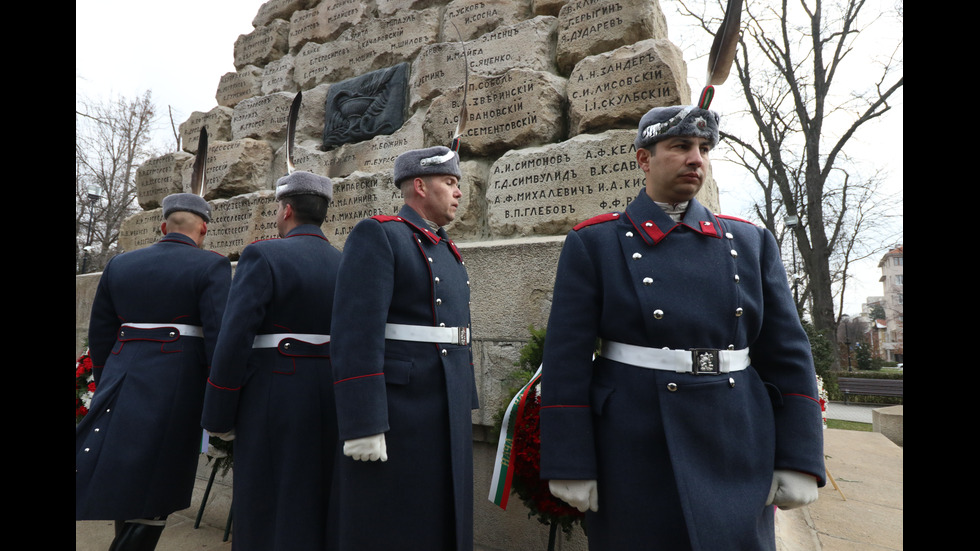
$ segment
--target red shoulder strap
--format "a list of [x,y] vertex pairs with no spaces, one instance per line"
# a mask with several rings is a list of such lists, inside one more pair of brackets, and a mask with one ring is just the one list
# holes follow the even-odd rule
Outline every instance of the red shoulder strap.
[[576,231],[585,227],[613,220],[618,220],[621,215],[618,211],[611,213],[607,213],[595,216],[576,225],[572,229]]
[[756,225],[753,222],[740,218],[728,215],[719,214],[715,214],[716,217],[720,218],[733,220],[738,221],[752,225]]

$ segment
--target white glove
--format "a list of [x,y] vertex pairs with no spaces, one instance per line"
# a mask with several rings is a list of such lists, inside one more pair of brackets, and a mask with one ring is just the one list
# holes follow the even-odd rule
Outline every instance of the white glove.
[[813,476],[805,473],[788,470],[775,470],[770,491],[766,505],[775,505],[781,509],[791,509],[807,505],[815,501],[818,497],[817,479]]
[[582,512],[587,510],[598,511],[597,480],[549,480],[549,488],[552,494]]
[[209,436],[217,437],[221,440],[226,441],[230,441],[234,440],[235,436],[235,430],[231,429],[230,431],[222,433],[208,431]]
[[355,439],[345,441],[343,451],[344,455],[359,461],[375,461],[379,460],[384,462],[388,459],[384,434],[380,433],[371,436]]

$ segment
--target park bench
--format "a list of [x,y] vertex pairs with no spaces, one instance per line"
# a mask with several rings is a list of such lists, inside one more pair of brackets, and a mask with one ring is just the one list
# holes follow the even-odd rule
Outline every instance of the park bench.
[[844,395],[845,403],[849,394],[864,395],[870,395],[894,397],[903,397],[903,380],[889,379],[849,378],[840,376],[837,380],[839,389]]

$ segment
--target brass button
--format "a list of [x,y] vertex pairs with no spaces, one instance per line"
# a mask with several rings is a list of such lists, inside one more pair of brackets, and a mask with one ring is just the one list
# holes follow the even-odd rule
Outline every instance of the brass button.
[[632,255],[632,257],[635,261],[643,257],[642,256],[641,254],[637,252]]
[[676,383],[675,383],[672,382],[667,384],[667,389],[671,392],[675,392],[677,389],[678,388]]
[[633,232],[629,231],[624,235],[627,237],[633,237]]
[[740,276],[737,274],[735,274],[734,279],[734,280],[737,284],[740,280]]
[[727,238],[731,240],[734,237],[732,233],[728,232],[727,231],[725,235],[726,237]]
[[660,309],[656,309],[658,310],[654,310],[653,314],[656,319],[662,319],[663,315],[663,311]]
[[447,356],[448,354],[447,350],[446,349],[442,349],[441,351],[441,355],[443,356]]
[[647,277],[642,280],[643,284],[647,286],[652,285],[653,281],[653,279],[649,277]]
[[743,313],[743,309],[741,308],[737,308],[735,312],[735,316],[738,317],[740,317]]
[[125,336],[125,332],[124,331],[120,331],[119,335],[121,336],[119,337],[123,337]]
[[435,302],[437,306],[442,304],[442,302],[440,298],[437,298]]
[[441,281],[439,277],[435,277],[434,280],[434,282],[438,284]]
[[733,258],[737,258],[738,254],[736,250],[732,249],[731,251],[731,255]]
[[290,344],[291,343],[287,342],[283,344],[283,348],[285,349],[289,349],[290,348]]
[[172,331],[168,333],[170,337],[175,337],[176,335],[176,333]]
[[735,384],[735,379],[730,377],[729,380],[730,387],[734,388]]

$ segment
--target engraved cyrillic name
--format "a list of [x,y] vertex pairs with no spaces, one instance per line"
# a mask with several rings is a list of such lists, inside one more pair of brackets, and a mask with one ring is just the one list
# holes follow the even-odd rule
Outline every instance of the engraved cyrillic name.
[[622,210],[645,185],[644,173],[638,168],[632,143],[636,133],[631,130],[612,130],[599,135],[581,135],[562,143],[506,153],[491,166],[486,193],[489,223],[492,234],[502,236],[554,235],[566,232],[577,223],[594,215],[613,210]]
[[661,11],[658,3],[645,0],[572,0],[559,11],[559,26],[556,53],[558,66],[564,72],[570,71],[574,65],[585,57],[607,51],[642,40],[667,37],[666,19]]
[[644,41],[617,49],[611,52],[588,57],[579,62],[569,76],[568,89],[570,133],[574,135],[596,128],[607,128],[616,124],[635,123],[652,107],[683,104],[689,103],[690,91],[687,81],[686,65],[683,60],[681,51],[666,39]]

